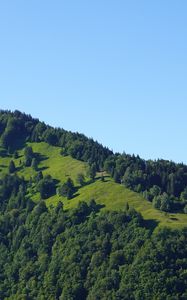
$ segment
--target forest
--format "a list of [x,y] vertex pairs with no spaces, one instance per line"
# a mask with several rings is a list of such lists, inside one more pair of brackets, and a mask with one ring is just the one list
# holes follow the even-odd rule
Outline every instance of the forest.
[[[148,161],[134,155],[114,153],[94,140],[78,133],[74,133],[58,128],[54,128],[21,112],[0,111],[0,158],[9,158],[7,170],[3,164],[0,168],[5,172],[0,172],[0,299],[11,300],[30,300],[34,299],[43,300],[130,300],[155,299],[168,300],[187,299],[187,227],[177,228],[157,227],[155,220],[145,220],[139,212],[130,203],[125,203],[121,210],[103,210],[102,206],[93,198],[86,199],[71,209],[65,209],[63,201],[48,205],[47,200],[50,196],[57,195],[70,203],[77,192],[77,186],[69,175],[64,181],[59,183],[51,174],[44,174],[44,170],[38,167],[43,157],[34,151],[28,143],[39,143],[44,142],[48,145],[61,147],[59,156],[64,157],[69,156],[88,165],[88,174],[89,182],[94,182],[97,173],[102,174],[99,178],[100,182],[105,181],[106,174],[111,176],[116,183],[140,194],[156,209],[164,213],[177,212],[184,216],[187,212],[187,166],[164,160]],[[25,178],[18,173],[19,168],[27,170],[33,169],[35,176]],[[78,172],[77,180],[80,190],[87,182],[84,174]],[[33,189],[39,193],[39,201],[33,198]],[[20,148],[23,154],[20,156]],[[14,164],[18,160],[18,166]]]
[[187,229],[180,230],[171,230],[164,228],[153,234],[152,230],[135,210],[127,205],[122,212],[100,212],[100,208],[92,198],[88,204],[81,202],[76,209],[65,211],[61,202],[55,207],[47,208],[44,199],[37,204],[29,200],[25,201],[27,194],[27,183],[15,175],[7,175],[1,179],[0,200],[1,207],[0,218],[0,291],[1,299],[23,300],[42,299],[50,300],[55,299],[65,300],[104,299],[151,299],[187,299]]

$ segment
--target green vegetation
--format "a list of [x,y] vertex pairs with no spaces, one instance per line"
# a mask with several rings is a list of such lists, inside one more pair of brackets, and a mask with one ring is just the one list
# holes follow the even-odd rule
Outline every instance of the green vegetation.
[[46,175],[46,176],[39,180],[38,184],[37,185],[37,189],[40,193],[41,200],[42,199],[46,199],[50,197],[54,194],[55,194],[55,183],[51,176],[50,175]]
[[59,186],[57,192],[58,195],[61,196],[67,197],[68,200],[72,198],[75,191],[76,191],[73,181],[72,182],[71,178],[68,178],[67,181]]
[[76,183],[77,181],[78,185],[83,186],[84,186],[85,182],[85,178],[84,174],[80,173],[77,175]]
[[[118,211],[123,210],[127,203],[132,207],[136,209],[142,215],[145,220],[152,220],[159,224],[157,225],[162,227],[165,226],[173,228],[182,228],[186,226],[187,222],[187,216],[183,214],[177,213],[166,213],[153,208],[150,202],[147,202],[141,195],[130,190],[126,188],[122,185],[117,184],[110,179],[105,179],[105,183],[100,180],[97,180],[93,183],[84,187],[79,190],[79,195],[70,201],[64,200],[64,207],[69,209],[74,208],[78,205],[79,201],[88,201],[88,199],[95,199],[98,204],[102,205],[104,210],[111,210]],[[59,198],[54,197],[47,200],[47,205],[59,202]]]
[[[104,169],[114,178],[115,182],[124,184],[128,188],[139,193],[142,193],[145,199],[152,203],[154,207],[162,211],[169,212],[178,212],[183,213],[183,211],[187,201],[183,196],[185,192],[187,184],[187,166],[183,164],[177,164],[173,162],[164,160],[152,161],[150,160],[146,161],[142,159],[138,156],[124,154],[119,154],[111,155],[105,160],[104,165]],[[155,191],[160,194],[155,194]],[[155,195],[157,199],[155,199]]]
[[[32,145],[33,153],[37,153],[41,159],[38,165],[38,171],[36,171],[31,167],[20,167],[20,159],[24,162],[24,149],[19,151],[19,158],[15,160],[12,156],[6,157],[0,157],[0,165],[3,166],[0,173],[7,173],[8,166],[11,160],[13,160],[17,168],[17,174],[24,177],[27,180],[35,176],[40,171],[42,171],[43,175],[49,175],[58,182],[57,187],[66,182],[68,178],[71,178],[76,184],[78,175],[83,174],[85,178],[85,185],[81,186],[77,186],[78,190],[74,198],[69,202],[65,196],[54,195],[45,200],[47,205],[56,205],[59,201],[63,201],[65,208],[74,208],[78,205],[79,201],[89,201],[94,198],[96,202],[104,206],[103,209],[116,210],[124,209],[126,203],[128,203],[138,211],[147,220],[153,220],[158,223],[159,226],[168,226],[173,228],[184,227],[187,223],[187,215],[178,213],[165,213],[154,208],[151,203],[147,201],[141,195],[126,188],[121,184],[115,183],[109,176],[105,174],[105,181],[100,180],[102,173],[98,173],[94,182],[90,181],[88,177],[86,177],[87,171],[87,166],[84,162],[78,161],[68,156],[63,157],[60,153],[60,148],[46,144],[48,143],[40,142],[42,143],[30,143],[29,146]],[[31,198],[35,201],[39,201],[40,195],[35,189],[31,190]]]
[[31,146],[27,146],[26,148],[25,146],[24,152],[25,162],[25,166],[27,167],[31,166],[32,160],[34,159],[34,155],[33,150]]
[[14,173],[16,170],[15,166],[14,161],[11,160],[9,166],[9,173]]
[[[91,179],[94,180],[96,171],[107,171],[114,179],[116,183],[121,183],[135,192],[142,193],[146,199],[155,205],[154,196],[151,190],[156,186],[160,191],[161,200],[156,201],[161,205],[156,205],[157,209],[167,212],[183,212],[187,201],[183,196],[187,186],[187,166],[183,164],[177,164],[168,160],[147,161],[142,159],[138,156],[125,154],[114,153],[100,144],[88,138],[81,134],[69,132],[59,128],[53,128],[42,123],[28,115],[23,114],[18,111],[13,112],[7,111],[0,111],[0,140],[1,144],[9,155],[16,152],[17,148],[23,148],[24,141],[33,142],[45,142],[50,145],[60,147],[60,152],[63,156],[70,155],[71,157],[81,161],[87,162],[89,165],[88,173]],[[25,162],[26,166],[32,165],[34,169],[37,169],[37,163],[35,160],[32,164],[32,160],[37,157],[29,147],[25,149]],[[166,205],[164,199],[169,198]]]
[[2,178],[0,194],[0,236],[1,240],[0,247],[0,291],[1,299],[11,300],[30,299],[88,300],[95,299],[101,300],[130,299],[187,299],[187,287],[186,270],[187,260],[186,256],[187,250],[187,230],[175,231],[163,229],[153,235],[151,229],[147,227],[140,214],[127,205],[122,212],[98,212],[100,208],[93,200],[88,204],[84,202],[80,203],[77,208],[65,211],[61,202],[54,208],[47,209],[45,201],[41,201],[36,205],[30,200],[26,199],[26,183],[15,175]]
[[0,300],[30,300],[34,299],[43,300],[100,300],[183,299],[187,299],[187,228],[187,166],[165,161],[145,161],[136,156],[114,154],[109,150],[91,139],[77,133],[76,134],[59,129],[55,129],[19,112],[0,112],[0,289]]

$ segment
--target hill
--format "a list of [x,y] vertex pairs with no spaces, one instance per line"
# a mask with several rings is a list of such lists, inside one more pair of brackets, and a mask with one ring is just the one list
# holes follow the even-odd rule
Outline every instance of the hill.
[[[80,200],[81,201],[89,202],[92,198],[106,210],[123,210],[127,203],[139,212],[145,220],[153,220],[160,226],[168,226],[173,228],[184,227],[187,223],[187,215],[176,213],[171,214],[160,211],[156,209],[141,195],[126,188],[122,185],[114,182],[114,181],[109,175],[105,175],[105,179],[104,182],[100,180],[100,174],[99,172],[94,182],[90,182],[88,177],[85,186],[81,187],[77,186],[78,190],[74,198],[68,201],[66,197],[55,195],[46,199],[46,203],[48,206],[53,205],[57,205],[59,201],[63,201],[64,207],[68,209],[77,207]],[[58,185],[64,182],[70,176],[76,184],[77,174],[82,173],[86,176],[88,166],[86,163],[76,160],[69,156],[62,156],[60,153],[60,147],[52,146],[44,142],[39,143],[28,143],[28,146],[31,146],[34,152],[38,154],[42,159],[38,166],[38,170],[42,170],[44,175],[50,174],[55,179],[58,181]],[[24,177],[27,181],[38,173],[31,167],[20,167],[20,160],[24,162],[24,149],[18,150],[18,158],[14,159],[10,154],[8,157],[0,157],[1,174],[8,172],[8,167],[11,160],[13,160],[17,169],[17,174]],[[30,195],[33,200],[38,202],[40,199],[39,191]]]
[[186,206],[187,200],[186,179],[187,169],[186,165],[165,161],[147,161],[132,155],[114,153],[100,144],[78,133],[73,133],[57,128],[53,128],[27,115],[18,112],[0,111],[0,118],[0,293],[1,300],[117,300],[187,299],[187,226]]
[[[53,128],[50,126],[18,111],[13,112],[7,111],[0,111],[0,140],[2,147],[1,152],[5,157],[7,153],[12,154],[19,149],[24,149],[26,142],[37,143],[45,142],[51,146],[60,147],[60,151],[63,156],[69,156],[79,161],[87,163],[92,170],[92,173],[96,171],[101,172],[105,171],[113,178],[116,183],[122,184],[127,188],[140,194],[155,208],[166,213],[177,213],[177,219],[179,214],[187,213],[187,166],[183,164],[177,164],[171,161],[163,160],[154,161],[150,160],[147,161],[137,156],[126,154],[114,153],[94,140],[86,137],[82,134],[74,133],[58,128]],[[31,165],[32,156],[28,160],[28,166]],[[184,216],[181,217],[185,220]]]

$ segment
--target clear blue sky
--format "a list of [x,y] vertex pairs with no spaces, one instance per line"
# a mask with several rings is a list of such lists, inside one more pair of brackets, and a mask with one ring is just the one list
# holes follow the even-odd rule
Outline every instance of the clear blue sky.
[[138,0],[96,0],[92,1],[72,0],[55,0],[51,1],[43,0],[22,1],[18,0],[0,1],[0,109],[18,109],[39,118],[52,125],[84,133],[116,151],[139,154],[142,158],[164,158],[187,163],[187,32],[187,1],[161,0],[152,1]]

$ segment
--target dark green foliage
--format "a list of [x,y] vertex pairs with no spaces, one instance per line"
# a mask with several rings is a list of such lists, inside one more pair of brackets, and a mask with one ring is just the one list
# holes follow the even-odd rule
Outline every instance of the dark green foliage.
[[126,270],[123,271],[123,281],[120,286],[119,295],[127,295],[127,299],[186,299],[187,293],[186,265],[187,261],[186,256],[187,247],[186,242],[184,242],[187,232],[186,230],[182,231],[170,231],[166,229],[162,229],[157,235],[153,235],[141,254],[137,256],[137,258],[133,265]]
[[72,198],[75,191],[74,183],[73,182],[71,178],[68,178],[66,182],[64,184],[60,185],[58,189],[57,188],[57,193],[61,196],[68,197],[66,198],[70,199]]
[[96,164],[95,163],[93,164],[89,167],[88,174],[91,180],[94,180],[96,175],[97,167],[96,169]]
[[31,166],[36,172],[38,168],[38,162],[37,158],[33,158],[31,164]]
[[56,186],[54,181],[50,175],[46,175],[45,177],[38,182],[37,188],[40,193],[41,199],[46,199],[50,197],[55,194],[55,188]]
[[55,132],[52,128],[49,128],[45,130],[43,134],[43,137],[44,141],[51,145],[55,146],[55,144],[56,146],[58,142],[58,138]]
[[36,215],[40,216],[42,213],[47,212],[47,208],[44,201],[42,200],[38,203],[39,204],[35,206],[33,212],[34,215]]
[[17,120],[16,122],[15,118],[11,117],[9,118],[8,118],[6,126],[4,131],[1,137],[1,142],[3,147],[11,149],[12,145],[13,147],[13,143],[15,140],[15,135],[18,125],[19,127]]
[[25,146],[24,153],[25,157],[28,158],[26,157],[31,157],[32,159],[33,155],[33,152],[32,147],[28,146],[26,148]]
[[25,182],[13,175],[4,177],[0,184],[1,196],[5,196],[4,191],[10,192],[6,195],[7,201],[0,213],[0,291],[1,299],[42,299],[46,300],[53,299],[76,299],[87,300],[96,299],[100,300],[133,299],[137,300],[144,299],[186,299],[187,293],[187,279],[186,275],[187,269],[187,230],[175,231],[164,229],[152,234],[150,230],[144,227],[144,222],[139,214],[128,206],[123,212],[102,212],[98,214],[98,208],[94,200],[87,204],[83,202],[75,209],[65,212],[61,202],[54,208],[47,209],[44,200],[35,205],[30,199],[25,200],[27,187]]
[[[187,185],[187,166],[183,164],[175,164],[174,162],[162,160],[154,161],[146,161],[137,156],[129,155],[125,154],[120,155],[118,154],[109,156],[105,161],[104,165],[104,169],[114,177],[115,181],[123,183],[126,187],[131,189],[137,192],[143,192],[144,197],[149,201],[153,201],[154,197],[162,194],[167,193],[170,198],[170,205],[168,206],[170,211],[181,211],[182,207],[184,207],[184,203],[179,202],[181,198],[182,202],[185,196],[185,189]],[[163,209],[167,208],[164,204]],[[160,208],[162,211],[162,206]]]
[[31,141],[36,142],[41,142],[43,139],[43,135],[47,127],[43,122],[37,122],[37,123],[33,129],[32,133],[30,139],[31,137]]
[[27,167],[31,166],[32,162],[33,157],[34,159],[34,154],[32,148],[33,147],[27,146],[24,150],[25,162],[25,166]]
[[39,171],[35,177],[34,179],[37,184],[40,180],[44,179],[43,178],[43,174],[42,171]]
[[18,146],[19,142],[20,141],[24,139],[24,140],[29,136],[31,135],[32,131],[36,125],[39,121],[35,119],[34,119],[29,115],[24,114],[18,111],[16,111],[13,113],[9,111],[0,111],[0,125],[1,131],[0,129],[1,139],[1,144],[7,149],[14,149]]
[[155,196],[153,200],[153,205],[154,207],[163,211],[168,212],[170,211],[171,203],[169,196],[165,193],[164,193],[161,195]]
[[187,186],[181,194],[180,197],[181,202],[182,201],[187,202]]
[[116,171],[114,171],[114,175],[113,176],[114,180],[116,183],[120,183],[121,181],[120,174]]
[[[25,183],[24,179],[20,179],[17,175],[6,175],[0,179],[0,211],[2,212],[6,210],[7,204],[9,202],[16,202],[16,199],[20,193],[20,191],[23,196],[24,199],[25,190],[24,185],[25,187]],[[21,187],[22,185],[22,189]]]
[[82,186],[85,184],[85,178],[84,174],[80,173],[77,175],[77,179],[76,180],[79,185]]
[[11,174],[15,172],[16,168],[14,163],[11,159],[9,166],[9,173]]
[[17,151],[15,151],[14,154],[14,159],[17,159],[19,156]]

